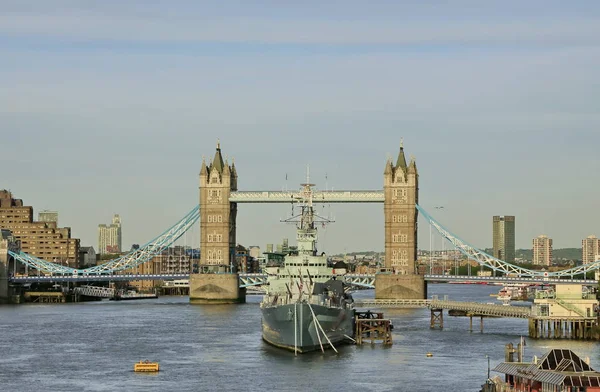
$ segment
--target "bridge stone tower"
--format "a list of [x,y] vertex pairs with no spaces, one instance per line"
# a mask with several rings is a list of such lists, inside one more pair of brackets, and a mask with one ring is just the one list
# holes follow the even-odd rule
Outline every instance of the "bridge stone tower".
[[223,160],[219,141],[213,160],[208,166],[203,158],[200,174],[199,198],[200,202],[200,236],[201,258],[199,268],[190,275],[190,303],[226,303],[243,302],[245,298],[245,289],[240,289],[235,264],[236,226],[237,204],[229,201],[231,192],[237,190],[237,173],[234,163],[230,166],[227,161]]
[[376,275],[376,298],[392,298],[421,299],[426,297],[425,283],[422,276],[418,276],[416,267],[417,255],[417,222],[418,214],[416,208],[418,201],[418,173],[415,159],[411,158],[410,163],[407,165],[403,146],[401,142],[400,150],[395,165],[390,158],[386,163],[384,173],[384,210],[385,232],[385,272]]
[[201,255],[200,268],[207,272],[233,272],[235,258],[234,253],[236,242],[236,226],[237,204],[229,202],[230,193],[237,190],[237,173],[234,165],[229,166],[227,161],[223,160],[219,142],[212,162],[207,166],[203,159],[200,175],[200,239]]

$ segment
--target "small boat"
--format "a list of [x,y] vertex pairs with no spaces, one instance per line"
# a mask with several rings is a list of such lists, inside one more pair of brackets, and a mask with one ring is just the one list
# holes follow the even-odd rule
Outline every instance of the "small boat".
[[512,297],[511,298],[511,294],[506,288],[502,288],[504,289],[500,290],[497,296],[498,300],[506,301],[510,301]]
[[134,372],[158,372],[159,370],[159,363],[155,362],[151,362],[147,360],[143,361],[141,361],[134,364]]

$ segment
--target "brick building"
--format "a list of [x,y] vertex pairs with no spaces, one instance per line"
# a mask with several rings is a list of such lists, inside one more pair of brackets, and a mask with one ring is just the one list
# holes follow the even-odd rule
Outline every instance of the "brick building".
[[23,200],[13,198],[11,192],[6,190],[0,190],[0,228],[10,230],[16,239],[20,241],[22,251],[32,256],[48,261],[60,263],[74,268],[78,267],[79,246],[80,240],[71,237],[71,231],[70,227],[58,228],[56,222],[42,222],[33,220],[33,207],[23,205]]

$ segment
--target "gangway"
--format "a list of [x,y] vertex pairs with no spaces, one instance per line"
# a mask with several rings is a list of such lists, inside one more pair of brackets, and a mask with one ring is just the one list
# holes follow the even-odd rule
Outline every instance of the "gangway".
[[113,298],[115,295],[115,290],[112,288],[93,286],[86,285],[82,286],[74,288],[74,293],[81,295],[92,297],[109,298]]

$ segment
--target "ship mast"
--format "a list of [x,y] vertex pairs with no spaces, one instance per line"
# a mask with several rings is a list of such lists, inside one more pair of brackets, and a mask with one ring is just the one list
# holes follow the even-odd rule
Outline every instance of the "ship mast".
[[316,245],[318,236],[317,233],[316,223],[320,223],[324,224],[333,222],[333,220],[322,217],[315,213],[313,202],[314,191],[313,190],[314,184],[310,182],[310,176],[309,167],[307,166],[306,182],[301,184],[301,188],[294,198],[293,203],[297,203],[300,208],[300,214],[295,215],[292,210],[292,217],[281,221],[288,223],[296,223],[297,231],[297,238],[298,255],[304,255],[317,256],[317,249]]
[[307,165],[306,183],[301,184],[302,188],[299,199],[300,201],[301,214],[299,223],[297,227],[297,241],[299,254],[303,254],[316,255],[317,231],[314,224],[313,193],[312,187],[316,184],[310,183],[310,177],[309,166]]

